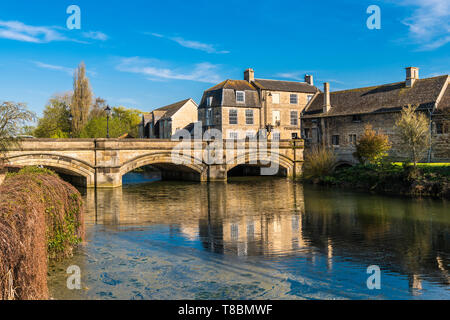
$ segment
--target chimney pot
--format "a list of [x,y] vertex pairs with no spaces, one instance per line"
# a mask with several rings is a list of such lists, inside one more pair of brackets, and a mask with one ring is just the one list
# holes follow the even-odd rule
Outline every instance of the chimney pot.
[[254,80],[254,70],[250,68],[248,68],[248,69],[244,71],[244,80],[248,81],[249,82],[253,82]]
[[314,84],[313,79],[313,75],[310,75],[306,74],[304,78],[306,83],[308,83],[308,84],[313,86]]
[[324,99],[323,112],[326,113],[326,112],[330,111],[331,107],[330,98],[330,84],[327,82],[325,82],[324,85]]
[[406,70],[406,85],[407,87],[411,87],[413,86],[415,81],[419,79],[419,68],[415,67],[407,67]]

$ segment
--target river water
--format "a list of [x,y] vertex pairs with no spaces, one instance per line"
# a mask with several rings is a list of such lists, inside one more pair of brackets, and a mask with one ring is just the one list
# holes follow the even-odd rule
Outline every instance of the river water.
[[[122,188],[111,190],[84,190],[87,210],[85,218],[86,230],[86,243],[69,259],[49,267],[49,286],[52,297],[56,299],[450,299],[450,202],[430,199],[410,199],[326,189],[291,182],[281,178],[234,178],[227,183],[200,183],[156,181],[151,177],[144,183],[132,175],[126,177],[128,184]],[[81,290],[68,290],[66,283],[68,275],[65,270],[71,265],[79,266],[81,271]],[[367,268],[373,264],[380,268],[380,289],[369,289]]]

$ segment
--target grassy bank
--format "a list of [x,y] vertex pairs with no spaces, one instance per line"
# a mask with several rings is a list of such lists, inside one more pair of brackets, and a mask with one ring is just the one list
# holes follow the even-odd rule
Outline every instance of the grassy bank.
[[80,194],[74,187],[60,179],[56,174],[49,170],[30,167],[13,174],[8,174],[0,189],[0,299],[48,299],[47,278],[47,271],[48,261],[54,259],[62,259],[71,255],[74,247],[82,241],[83,235],[82,211],[83,205]]
[[305,178],[306,181],[318,184],[356,189],[388,194],[415,196],[429,196],[445,198],[450,198],[450,164],[419,164],[416,169],[410,165],[404,165],[400,163],[393,163],[382,165],[360,165],[343,169],[339,169],[320,176]]

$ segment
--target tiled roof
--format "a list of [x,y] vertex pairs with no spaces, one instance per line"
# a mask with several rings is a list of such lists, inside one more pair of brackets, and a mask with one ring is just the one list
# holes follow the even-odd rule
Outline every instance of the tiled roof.
[[155,117],[156,119],[159,115],[159,119],[163,118],[169,118],[171,117],[188,102],[188,101],[192,99],[190,98],[184,100],[168,105],[154,110]]
[[244,80],[234,80],[228,79],[206,90],[206,92],[211,91],[213,91],[221,89],[232,89],[240,91],[251,90],[256,90],[256,88],[251,85],[248,81]]
[[319,91],[316,87],[305,82],[284,81],[276,80],[259,79],[255,79],[254,85],[261,89],[267,90],[278,91],[294,92],[311,93],[315,93]]
[[332,116],[373,113],[398,111],[402,108],[408,105],[415,105],[420,109],[424,109],[433,107],[448,78],[448,74],[436,77],[416,80],[412,88],[406,87],[405,82],[401,82],[370,87],[332,92],[330,94],[331,108],[327,113],[323,113],[323,104],[324,98],[323,93],[318,94],[306,109],[304,115],[305,117]]

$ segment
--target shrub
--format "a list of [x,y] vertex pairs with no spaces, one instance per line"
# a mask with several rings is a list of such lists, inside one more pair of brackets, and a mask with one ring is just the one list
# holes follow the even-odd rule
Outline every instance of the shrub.
[[71,255],[73,247],[79,243],[83,237],[82,210],[82,199],[78,191],[71,185],[63,181],[56,174],[48,174],[46,169],[35,168],[24,169],[15,174],[8,176],[0,188],[0,299],[44,299],[48,298],[47,281],[47,267],[48,259],[61,259]]
[[391,147],[389,141],[388,136],[376,131],[371,128],[373,127],[369,124],[365,126],[365,130],[362,136],[358,140],[356,146],[356,151],[354,155],[360,162],[362,164],[380,164],[383,158],[387,157],[387,151],[389,151]]
[[307,179],[311,179],[323,177],[329,175],[333,173],[336,162],[336,157],[332,149],[321,146],[317,147],[313,147],[305,152],[305,158],[303,176]]
[[401,114],[397,120],[395,129],[401,141],[400,148],[407,152],[409,155],[409,160],[414,163],[414,167],[416,167],[419,160],[424,156],[430,145],[430,122],[426,115],[417,111],[417,107],[410,106],[403,108]]

